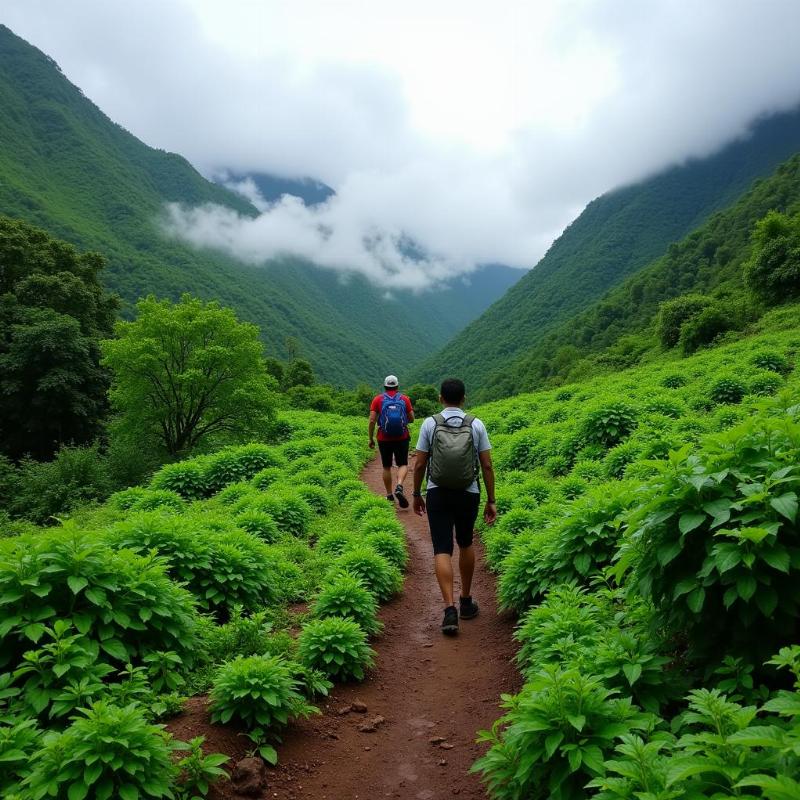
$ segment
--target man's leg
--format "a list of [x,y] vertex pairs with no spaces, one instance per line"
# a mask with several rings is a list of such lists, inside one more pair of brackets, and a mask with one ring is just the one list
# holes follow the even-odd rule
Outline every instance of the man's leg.
[[393,500],[392,474],[391,470],[393,451],[392,446],[390,442],[378,441],[378,446],[382,463],[383,471],[382,476],[387,498]]
[[474,548],[471,544],[469,547],[459,547],[459,567],[461,582],[461,588],[460,593],[462,598],[467,598],[471,596],[471,586],[474,572],[475,562],[475,555]]
[[436,577],[441,591],[445,607],[449,607],[454,605],[454,580],[452,564],[452,556],[447,553],[439,553],[434,556],[434,564]]
[[403,485],[407,476],[408,472],[408,468],[407,464],[398,467],[398,471],[397,482],[399,485]]
[[475,553],[473,543],[474,526],[478,514],[480,502],[480,496],[476,493],[464,492],[458,499],[458,504],[455,510],[455,522],[456,538],[459,548],[459,568],[461,580],[461,587],[459,601],[460,615],[462,619],[471,619],[478,615],[478,605],[471,598],[471,588],[475,564]]

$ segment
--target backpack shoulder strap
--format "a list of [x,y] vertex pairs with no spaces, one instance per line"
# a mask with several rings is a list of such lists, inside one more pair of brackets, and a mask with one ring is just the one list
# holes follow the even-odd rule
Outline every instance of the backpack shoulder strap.
[[440,413],[433,415],[433,419],[436,425],[438,426],[447,424],[444,416]]
[[473,415],[469,414],[465,414],[462,420],[461,426],[471,427],[477,418]]

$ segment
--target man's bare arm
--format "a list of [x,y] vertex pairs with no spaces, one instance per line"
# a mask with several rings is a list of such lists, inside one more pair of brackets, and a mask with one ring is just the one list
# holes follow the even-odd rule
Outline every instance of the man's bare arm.
[[414,512],[421,516],[425,513],[426,509],[425,499],[420,494],[423,480],[425,473],[429,455],[428,452],[417,450],[415,453],[414,463],[413,482],[414,487],[413,508]]
[[377,418],[377,413],[374,411],[370,411],[368,431],[369,433],[369,444],[370,448],[374,448],[374,434]]
[[495,477],[492,460],[491,450],[487,450],[479,454],[480,465],[487,494],[487,499],[484,514],[484,519],[487,525],[491,525],[495,522],[497,515],[495,500]]

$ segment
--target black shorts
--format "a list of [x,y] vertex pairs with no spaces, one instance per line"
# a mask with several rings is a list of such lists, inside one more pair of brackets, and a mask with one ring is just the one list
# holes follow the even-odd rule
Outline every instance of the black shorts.
[[460,548],[468,547],[472,544],[474,527],[478,514],[480,502],[480,494],[471,492],[437,487],[428,490],[426,498],[427,513],[433,546],[434,554],[453,554],[453,532]]
[[411,439],[407,438],[406,439],[397,441],[377,441],[383,467],[389,469],[392,465],[392,459],[394,456],[394,463],[399,467],[408,465],[409,445]]

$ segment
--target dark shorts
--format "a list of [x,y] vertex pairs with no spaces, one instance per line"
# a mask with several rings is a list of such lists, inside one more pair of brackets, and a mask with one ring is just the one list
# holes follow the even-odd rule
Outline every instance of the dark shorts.
[[408,465],[409,445],[411,439],[407,439],[396,441],[377,441],[383,467],[390,468],[394,456],[394,463],[399,467]]
[[426,498],[427,513],[433,546],[434,554],[453,554],[453,533],[460,549],[472,545],[474,527],[478,514],[481,495],[461,490],[448,489],[436,487],[428,490]]

